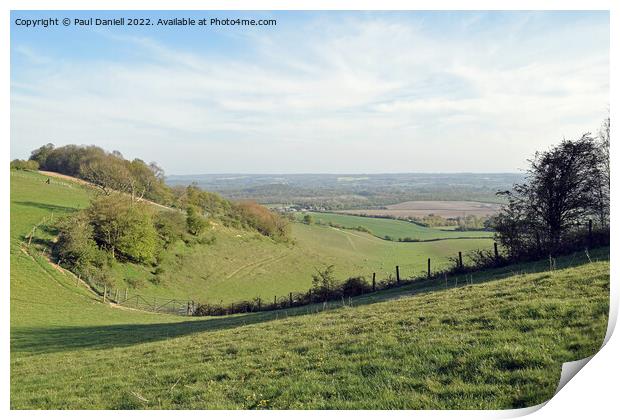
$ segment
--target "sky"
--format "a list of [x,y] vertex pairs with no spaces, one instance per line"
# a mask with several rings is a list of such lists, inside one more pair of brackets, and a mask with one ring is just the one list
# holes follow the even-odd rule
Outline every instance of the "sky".
[[[44,144],[95,144],[128,157],[158,162],[168,174],[229,173],[391,173],[414,172],[515,172],[523,169],[534,152],[587,132],[596,132],[609,110],[609,13],[605,12],[296,12],[120,11],[50,12],[12,11],[11,18],[11,158],[28,158],[30,151]],[[16,24],[16,19],[148,17],[152,19],[203,18],[277,19],[277,26],[218,26],[69,27],[28,28]]]

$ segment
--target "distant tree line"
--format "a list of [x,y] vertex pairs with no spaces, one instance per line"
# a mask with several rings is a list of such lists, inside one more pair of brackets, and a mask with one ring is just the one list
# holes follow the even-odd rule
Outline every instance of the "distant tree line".
[[609,137],[609,119],[606,119],[597,137],[587,133],[577,139],[563,141],[546,151],[537,152],[530,161],[525,182],[514,185],[513,189],[497,193],[508,198],[508,202],[493,220],[497,240],[504,248],[512,260],[553,255],[581,248],[609,243],[610,192]]
[[481,216],[471,215],[452,217],[444,217],[439,215],[431,214],[420,217],[400,216],[385,214],[370,214],[362,212],[351,213],[351,214],[366,217],[382,219],[400,220],[414,223],[426,227],[441,227],[456,226],[455,230],[461,231],[490,230],[492,229],[489,216]]

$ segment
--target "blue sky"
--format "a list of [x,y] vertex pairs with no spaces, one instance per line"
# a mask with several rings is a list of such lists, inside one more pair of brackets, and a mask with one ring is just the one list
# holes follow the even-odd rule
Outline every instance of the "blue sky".
[[[609,16],[607,12],[210,12],[167,11],[163,12],[13,12],[11,16],[11,158],[23,158],[41,144],[97,144],[109,150],[120,150],[127,157],[159,162],[169,174],[206,173],[276,173],[477,172],[519,171],[533,152],[562,140],[596,130],[607,113],[609,98]],[[276,27],[52,27],[36,29],[15,26],[16,18],[69,17],[123,17],[167,18],[182,17],[278,19]]]

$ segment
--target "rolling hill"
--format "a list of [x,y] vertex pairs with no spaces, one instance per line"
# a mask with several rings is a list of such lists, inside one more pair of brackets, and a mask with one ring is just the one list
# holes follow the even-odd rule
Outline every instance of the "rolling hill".
[[[43,217],[55,217],[87,205],[89,192],[83,187],[59,179],[43,185],[39,174],[12,173],[11,206],[11,409],[249,408],[254,409],[289,408],[437,408],[510,408],[534,405],[549,399],[555,390],[563,362],[590,356],[599,348],[605,335],[609,306],[609,248],[591,251],[590,260],[580,253],[558,259],[557,270],[546,272],[547,261],[475,273],[471,278],[451,278],[446,283],[410,285],[341,302],[285,310],[220,317],[182,317],[124,309],[105,304],[74,277],[50,263],[44,256],[23,246],[24,237]],[[325,250],[349,240],[340,232]],[[369,245],[387,242],[369,237],[354,243]],[[325,227],[313,227],[309,235],[335,231]],[[36,237],[43,241],[50,232],[40,232]]]
[[[228,302],[254,298],[271,299],[275,296],[287,296],[289,292],[306,291],[311,285],[311,276],[317,268],[334,263],[336,275],[343,281],[350,276],[361,275],[370,278],[375,271],[379,280],[394,274],[395,266],[399,264],[403,278],[425,273],[427,258],[432,258],[433,270],[447,266],[449,257],[478,248],[492,248],[491,238],[449,239],[435,242],[399,243],[382,240],[366,233],[315,225],[293,224],[293,242],[286,244],[276,242],[255,232],[230,228],[214,222],[207,234],[212,243],[187,245],[180,241],[163,254],[158,268],[127,262],[112,264],[115,281],[114,288],[122,291],[137,292],[149,297],[187,299],[203,302]],[[72,182],[66,178],[51,178],[51,184],[45,184],[47,176],[21,171],[11,171],[11,213],[21,215],[12,227],[13,240],[20,241],[35,224],[46,218],[56,218],[87,205],[94,191],[82,184]],[[53,222],[46,229],[39,229],[35,234],[43,249],[49,250],[53,236]],[[424,232],[434,230],[403,222]],[[394,223],[399,230],[399,221],[376,219],[381,222]],[[437,232],[448,237],[453,232]]]

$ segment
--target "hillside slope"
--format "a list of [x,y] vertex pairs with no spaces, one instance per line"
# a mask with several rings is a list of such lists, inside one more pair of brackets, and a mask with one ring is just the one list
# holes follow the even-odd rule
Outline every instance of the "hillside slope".
[[[434,269],[440,269],[448,263],[448,257],[477,248],[491,248],[491,239],[454,239],[423,243],[395,243],[382,240],[366,233],[336,229],[326,226],[309,226],[298,223],[293,224],[293,243],[283,244],[254,232],[227,228],[216,222],[206,234],[214,243],[187,245],[181,241],[164,253],[158,268],[129,263],[114,264],[115,281],[114,288],[131,293],[137,292],[148,297],[187,299],[203,302],[228,302],[259,297],[269,301],[276,296],[287,296],[289,292],[306,291],[311,285],[311,276],[317,268],[334,263],[336,275],[342,280],[350,276],[362,275],[368,278],[376,271],[378,280],[394,274],[394,266],[400,265],[402,277],[411,277],[426,270],[426,259],[432,257]],[[51,184],[45,184],[47,176],[21,171],[11,171],[11,225],[12,243],[21,242],[33,226],[45,218],[57,217],[87,206],[93,190],[65,178],[51,178]],[[51,229],[38,229],[35,237],[43,248],[49,248],[54,235]]]
[[[570,267],[550,272],[538,272],[548,264],[543,262],[477,273],[472,284],[464,285],[464,279],[451,278],[424,290],[413,285],[328,305],[214,318],[186,318],[123,309],[104,304],[72,276],[53,266],[37,251],[26,252],[24,236],[44,218],[56,217],[87,205],[89,195],[83,186],[55,179],[48,186],[40,175],[13,171],[11,197],[11,408],[506,408],[533,405],[550,398],[557,384],[562,362],[590,356],[599,348],[605,333],[609,303],[609,276],[608,249],[592,250],[593,264],[582,254],[559,259],[557,267]],[[354,239],[332,228],[300,226],[316,237],[316,258],[336,258],[327,252]],[[353,256],[386,241],[361,236],[349,255]],[[39,227],[33,241],[44,247],[54,233]],[[319,229],[335,233],[331,245]],[[532,274],[515,275],[525,270]]]
[[562,362],[590,356],[601,346],[607,323],[609,283],[609,263],[604,261],[551,272],[512,276],[502,280],[412,295],[375,303],[368,298],[321,313],[319,307],[307,311],[259,313],[238,316],[187,320],[113,309],[79,296],[69,299],[73,291],[57,288],[52,280],[38,277],[37,281],[57,298],[50,305],[26,305],[22,315],[37,314],[50,316],[47,321],[25,317],[12,327],[11,378],[11,408],[426,408],[508,408],[535,405],[551,397],[559,379]]

